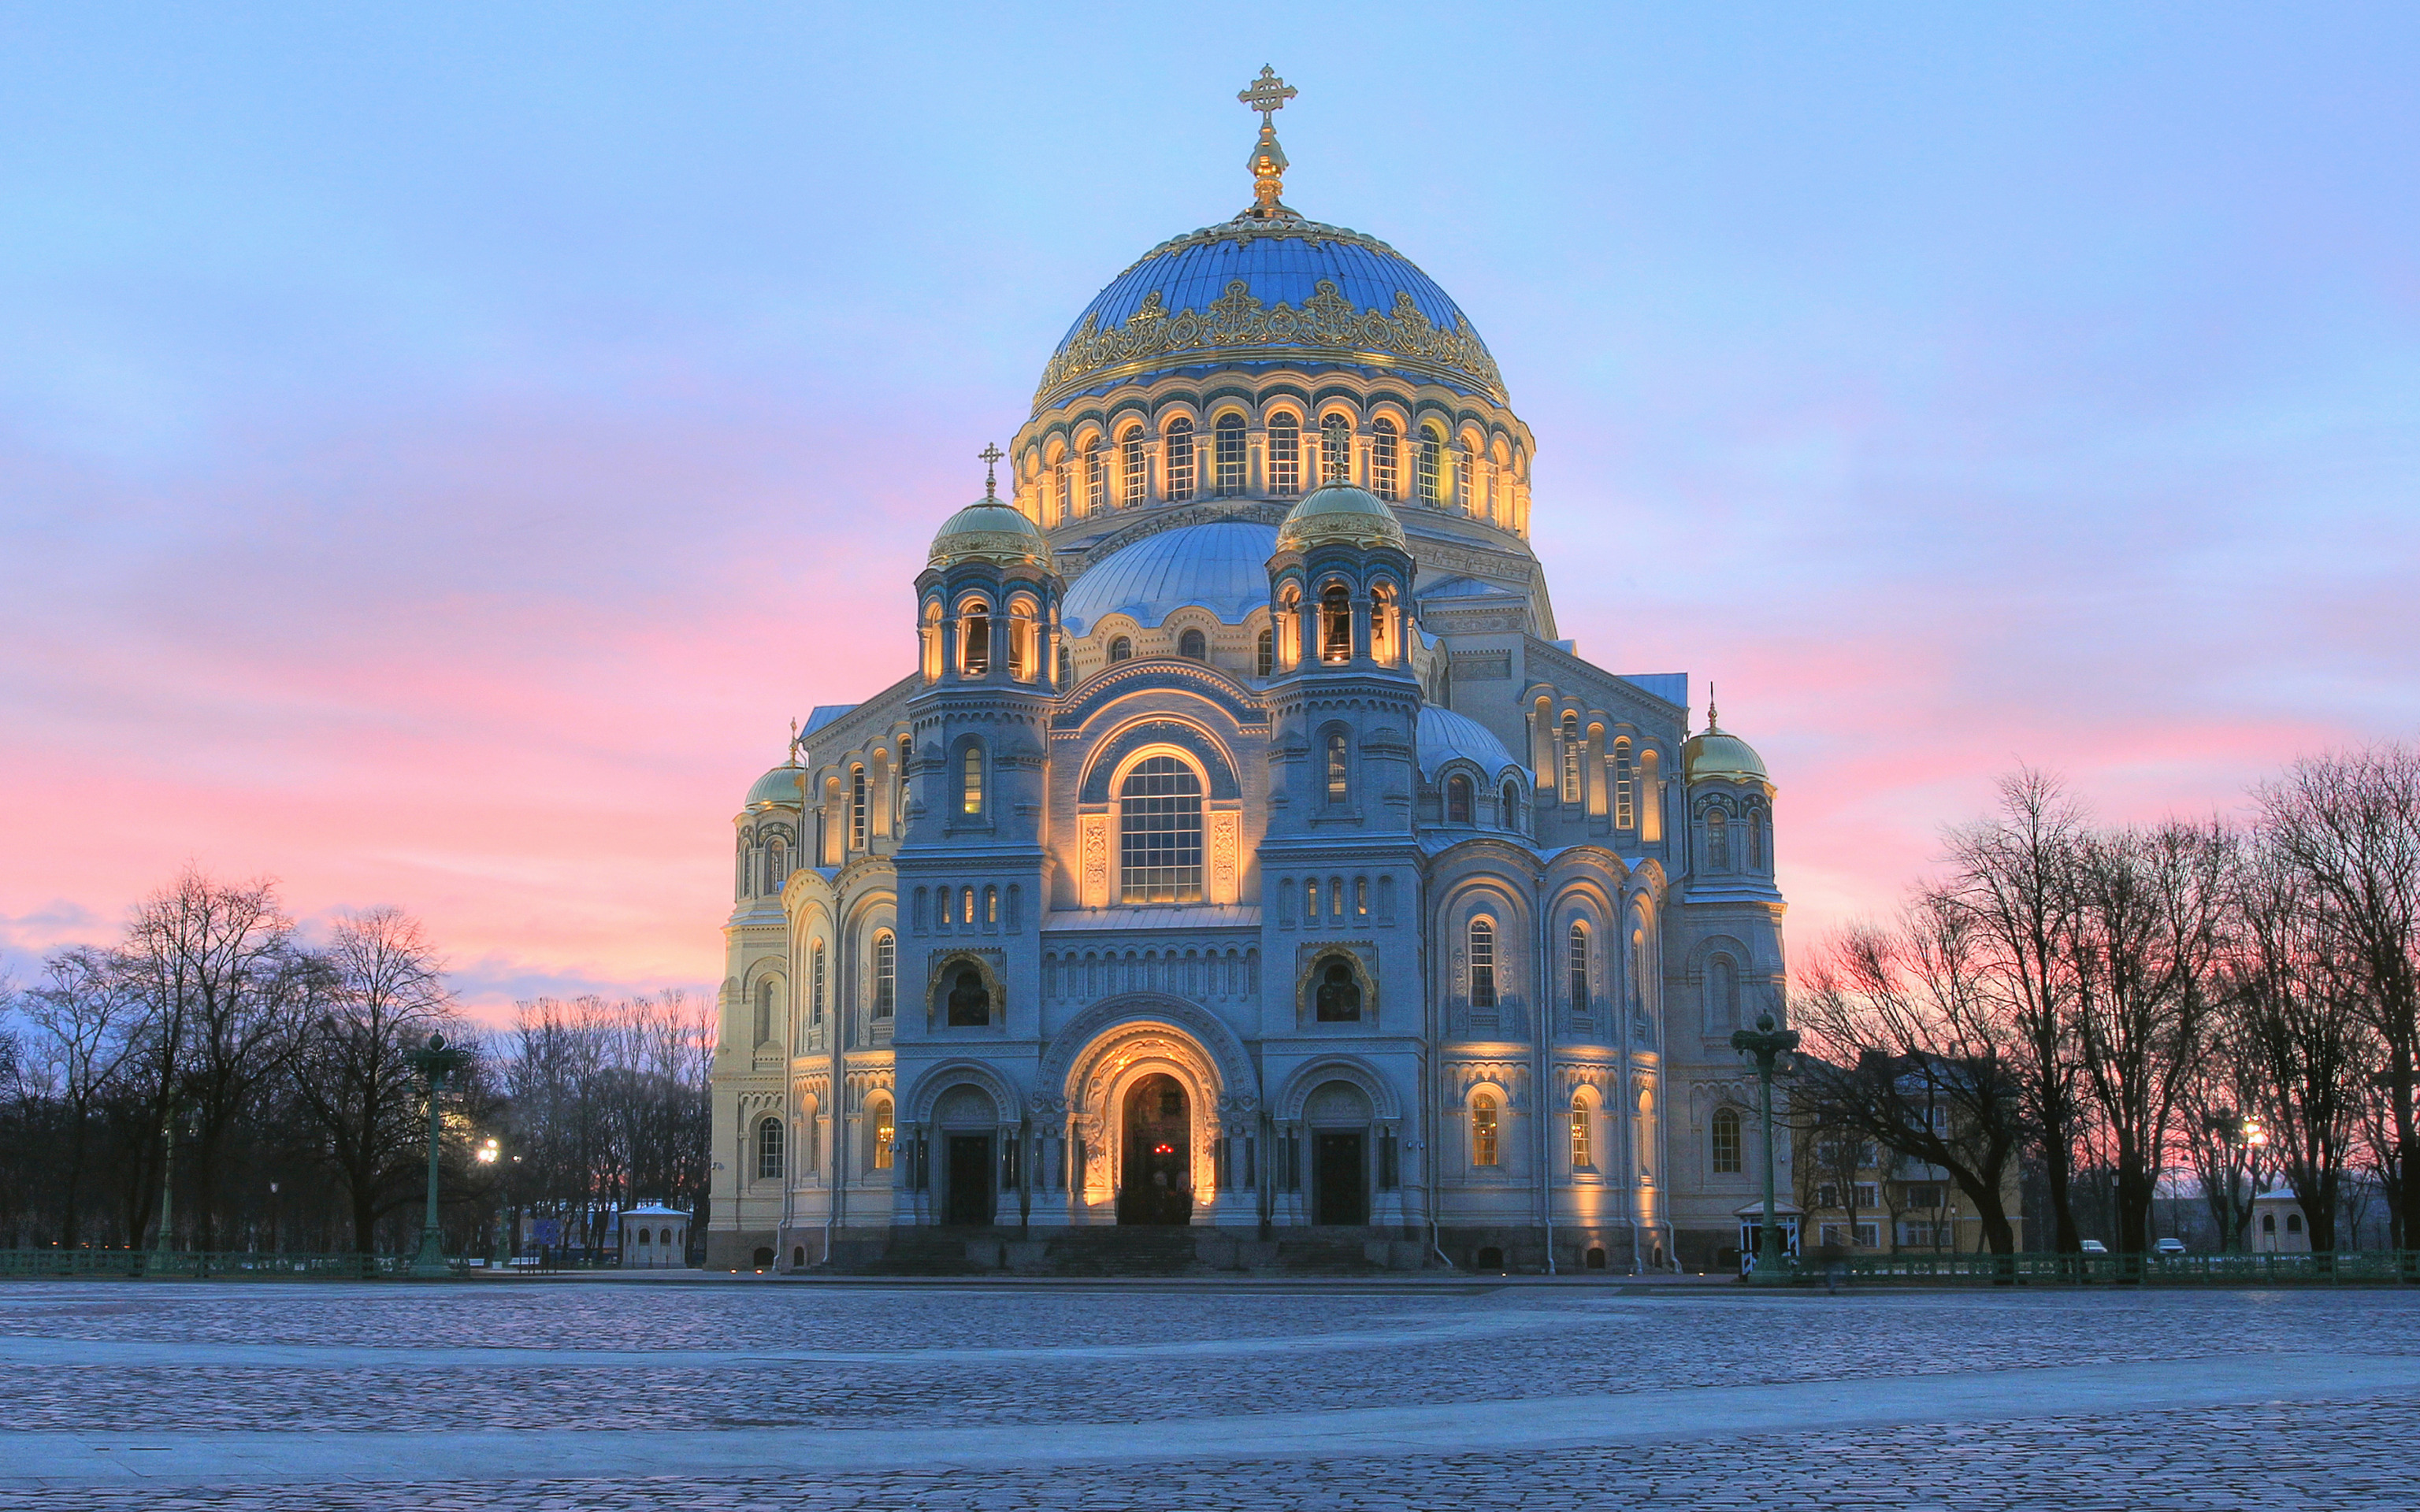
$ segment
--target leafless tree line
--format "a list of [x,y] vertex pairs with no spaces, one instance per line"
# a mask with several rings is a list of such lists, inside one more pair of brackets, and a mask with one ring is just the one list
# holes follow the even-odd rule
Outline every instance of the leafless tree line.
[[[486,1227],[503,1208],[573,1213],[644,1196],[693,1207],[705,1193],[706,1021],[684,995],[522,1004],[510,1033],[485,1036],[461,1018],[436,950],[418,920],[394,908],[342,915],[318,938],[305,938],[268,881],[227,884],[191,868],[137,907],[116,944],[71,948],[49,957],[36,984],[8,995],[0,1024],[0,1243],[148,1247],[161,1242],[163,1193],[174,1248],[369,1251],[408,1247],[426,1205],[427,1092],[410,1057],[439,1031],[473,1052],[471,1066],[441,1103],[442,1220],[459,1242],[491,1242]],[[490,1138],[501,1159],[478,1158]]]
[[2415,1164],[2414,1082],[2420,1049],[2420,750],[2392,743],[2305,760],[2257,791],[2250,824],[2176,820],[2140,826],[2097,825],[2055,778],[2024,770],[2003,781],[1993,815],[1949,833],[1945,875],[1916,889],[1899,918],[1846,930],[1801,974],[1793,1012],[1816,1057],[1794,1092],[1799,1117],[1810,1125],[1942,1169],[1980,1216],[1988,1246],[2006,1253],[2015,1242],[2004,1195],[2019,1162],[2031,1162],[2046,1193],[2052,1248],[2078,1250],[2077,1194],[2085,1172],[2110,1186],[2118,1250],[2146,1251],[2162,1173],[2191,1170],[2220,1234],[2241,1245],[2259,1185],[2273,1180],[2293,1193],[2318,1251],[2337,1247],[2335,1222],[2350,1177],[2366,1174],[2386,1196],[2392,1245],[2420,1248],[2420,1164]]

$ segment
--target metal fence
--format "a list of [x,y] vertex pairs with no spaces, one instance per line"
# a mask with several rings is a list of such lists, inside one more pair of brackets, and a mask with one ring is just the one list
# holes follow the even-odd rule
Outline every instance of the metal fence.
[[2019,1285],[2282,1285],[2420,1284],[2420,1251],[2348,1252],[2239,1255],[1915,1254],[1799,1259],[1790,1262],[1792,1279],[1803,1284],[1926,1283]]
[[247,1279],[372,1279],[407,1274],[411,1257],[375,1255],[170,1251],[54,1247],[27,1249],[0,1249],[0,1277]]

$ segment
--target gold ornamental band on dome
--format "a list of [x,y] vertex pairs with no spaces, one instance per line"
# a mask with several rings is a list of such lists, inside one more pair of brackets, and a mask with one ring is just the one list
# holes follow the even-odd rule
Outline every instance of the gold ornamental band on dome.
[[1033,401],[1037,413],[1080,386],[1125,378],[1192,355],[1221,362],[1249,359],[1327,361],[1395,368],[1449,380],[1475,383],[1499,404],[1509,403],[1499,369],[1466,319],[1450,331],[1437,327],[1399,289],[1393,312],[1357,309],[1332,280],[1322,279],[1299,309],[1281,301],[1272,306],[1253,296],[1244,279],[1236,279],[1205,309],[1169,313],[1157,289],[1123,324],[1104,330],[1090,314],[1047,365]]

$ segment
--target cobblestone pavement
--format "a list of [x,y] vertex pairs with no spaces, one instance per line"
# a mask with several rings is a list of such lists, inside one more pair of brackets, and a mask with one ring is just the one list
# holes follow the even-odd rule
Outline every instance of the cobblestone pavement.
[[[2420,1292],[2383,1290],[1856,1293],[1835,1297],[1511,1286],[1482,1291],[807,1287],[503,1283],[448,1287],[171,1283],[0,1284],[0,1508],[615,1508],[1466,1507],[1755,1506],[2005,1508],[2420,1507],[2420,1410],[2410,1392],[2311,1387],[2313,1361],[2387,1362],[2420,1381]],[[641,1458],[649,1474],[543,1479],[507,1473],[512,1444],[678,1445],[879,1442],[861,1429],[923,1430],[949,1466],[734,1474]],[[1512,1447],[1527,1399],[1541,1412],[1600,1397],[1612,1441],[1629,1397],[1679,1425],[1667,1441]],[[1502,1452],[1446,1452],[1402,1430],[1319,1429],[1423,1404],[1466,1409],[1502,1402]],[[1833,1383],[1842,1403],[1882,1388],[1968,1405],[1891,1410],[1885,1420],[1777,1433],[1771,1405]],[[345,1447],[401,1434],[460,1439],[463,1480],[362,1470]],[[249,1432],[324,1445],[324,1472],[231,1474],[204,1452]],[[997,1432],[1079,1433],[1109,1445],[1132,1424],[1132,1461],[1112,1448],[1047,1467],[1004,1458]],[[1152,1423],[1233,1422],[1236,1450],[1195,1457],[1197,1440],[1146,1455]],[[2180,1410],[2159,1391],[2216,1374],[2249,1382],[2234,1400]],[[1282,1458],[1251,1445],[1262,1423],[1312,1431]],[[2325,1399],[2264,1400],[2260,1372],[2273,1371]],[[109,1460],[62,1454],[97,1433],[120,1436]],[[546,1464],[587,1473],[577,1452]]]

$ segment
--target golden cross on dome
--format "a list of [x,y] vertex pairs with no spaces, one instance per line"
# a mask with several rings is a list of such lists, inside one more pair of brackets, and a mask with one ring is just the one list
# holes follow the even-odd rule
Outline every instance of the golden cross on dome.
[[790,721],[790,738],[788,748],[788,764],[795,766],[802,764],[799,756],[801,737],[799,721],[794,717]]
[[1238,100],[1263,115],[1264,129],[1273,128],[1273,113],[1282,108],[1287,100],[1296,97],[1299,92],[1275,74],[1273,67],[1264,65],[1258,79],[1237,96]]
[[995,497],[996,489],[996,463],[1006,455],[998,448],[996,442],[988,443],[985,449],[977,455],[979,459],[985,461],[986,465],[985,495],[987,499]]

